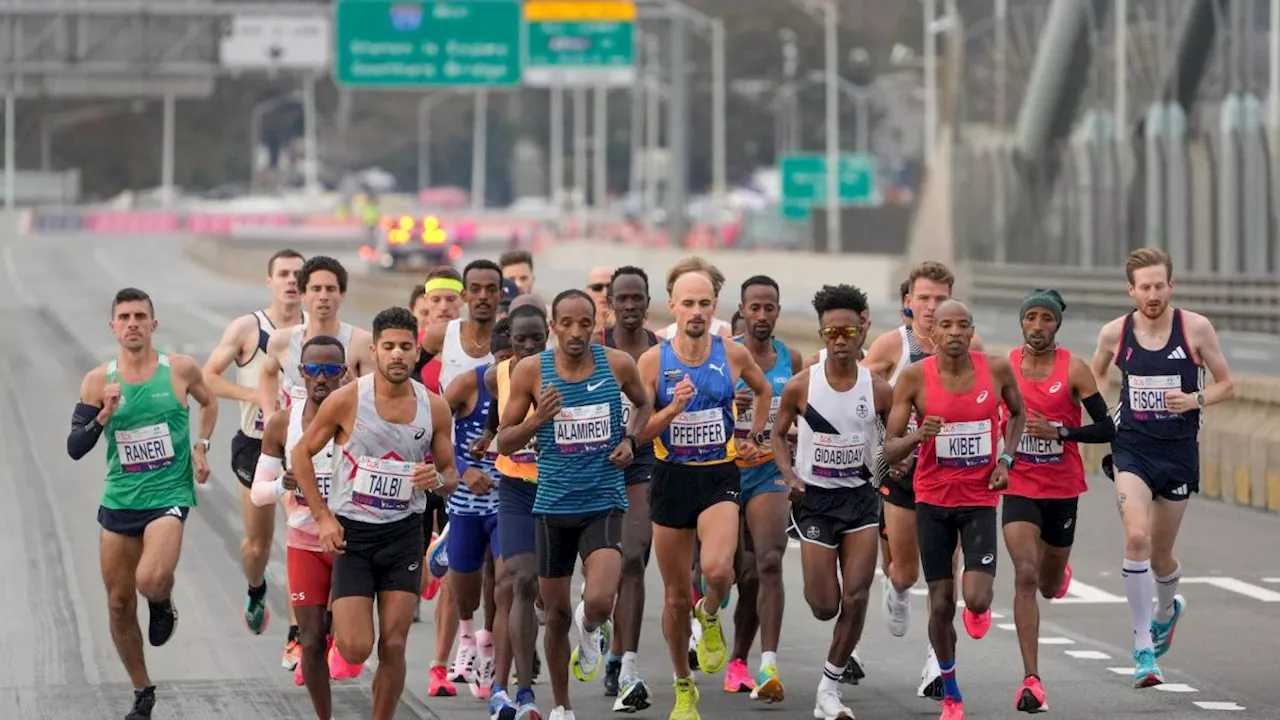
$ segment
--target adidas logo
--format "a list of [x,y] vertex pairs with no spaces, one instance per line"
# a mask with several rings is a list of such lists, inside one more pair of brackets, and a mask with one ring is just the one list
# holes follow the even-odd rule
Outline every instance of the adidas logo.
[[1174,360],[1187,359],[1188,357],[1182,346],[1177,346],[1175,350],[1168,355],[1166,359]]

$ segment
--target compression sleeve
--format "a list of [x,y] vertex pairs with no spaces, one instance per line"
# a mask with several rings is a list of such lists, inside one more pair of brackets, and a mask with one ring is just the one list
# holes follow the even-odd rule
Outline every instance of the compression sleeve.
[[1066,428],[1066,440],[1081,443],[1101,444],[1110,442],[1114,439],[1116,432],[1115,424],[1109,414],[1106,402],[1100,392],[1083,399],[1082,403],[1092,419],[1092,425],[1072,428]]
[[103,431],[103,427],[96,420],[101,408],[88,405],[81,403],[77,403],[73,415],[70,431],[67,442],[67,453],[74,460],[79,460],[90,452],[95,446]]
[[485,431],[496,436],[499,423],[498,406],[498,402],[490,402],[486,423]]
[[283,471],[283,458],[277,458],[263,453],[259,455],[255,471],[250,498],[254,505],[261,507],[274,504],[284,492],[283,486],[280,481]]

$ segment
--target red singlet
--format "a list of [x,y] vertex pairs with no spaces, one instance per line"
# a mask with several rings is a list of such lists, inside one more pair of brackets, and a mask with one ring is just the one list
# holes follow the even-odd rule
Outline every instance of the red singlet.
[[[1047,500],[1076,498],[1088,489],[1078,443],[1037,439],[1024,434],[1016,451],[1016,461],[1010,473],[1010,484],[1005,493],[1035,499]],[[1069,380],[1071,353],[1062,347],[1057,349],[1053,370],[1047,380],[1037,381],[1024,379],[1021,370],[1023,351],[1019,348],[1011,351],[1009,356],[1023,399],[1027,415],[1034,411],[1056,426],[1077,427],[1082,419],[1081,406],[1074,397]]]
[[914,480],[916,501],[939,507],[997,507],[999,493],[988,489],[996,456],[1001,398],[994,393],[987,357],[983,353],[970,351],[969,355],[975,371],[974,385],[968,392],[957,394],[947,391],[939,375],[937,356],[931,356],[921,361],[925,395],[925,415],[942,417],[943,426],[937,438],[921,442]]

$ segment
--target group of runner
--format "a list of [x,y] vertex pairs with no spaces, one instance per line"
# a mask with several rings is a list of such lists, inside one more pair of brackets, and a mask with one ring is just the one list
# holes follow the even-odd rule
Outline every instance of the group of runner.
[[[1171,306],[1172,264],[1161,250],[1132,252],[1125,267],[1136,310],[1104,326],[1090,364],[1056,344],[1067,306],[1056,290],[1034,289],[1021,307],[1022,346],[1000,356],[984,354],[970,309],[951,297],[955,277],[939,262],[921,263],[901,286],[903,324],[864,347],[871,326],[867,294],[850,284],[825,285],[812,298],[822,350],[806,359],[774,336],[782,304],[778,282],[760,274],[741,283],[736,327],[715,318],[725,275],[696,256],[677,263],[665,276],[672,326],[649,330],[650,279],[642,268],[593,269],[585,288],[561,291],[549,305],[534,293],[533,257],[523,251],[433,271],[405,306],[379,312],[369,333],[339,320],[349,278],[339,261],[282,250],[267,263],[271,306],[233,321],[204,366],[152,346],[157,311],[146,292],[126,287],[111,302],[119,356],[84,376],[67,448],[79,460],[106,434],[108,471],[99,514],[102,561],[113,639],[136,691],[127,720],[149,719],[155,699],[136,615],[137,594],[148,600],[150,644],[164,645],[178,626],[171,594],[185,520],[206,477],[219,397],[240,402],[239,427],[230,450],[244,517],[245,624],[256,635],[268,628],[267,567],[278,503],[286,507],[290,625],[282,662],[309,692],[318,719],[331,718],[330,681],[358,676],[377,647],[373,718],[392,718],[406,682],[405,645],[422,598],[436,599],[436,654],[429,672],[431,696],[454,696],[461,681],[500,720],[541,720],[534,692],[541,624],[555,720],[574,719],[568,675],[587,682],[600,675],[617,712],[637,712],[654,702],[637,664],[648,563],[654,556],[663,582],[662,627],[674,673],[673,720],[700,718],[694,672],[725,673],[724,690],[772,703],[785,699],[778,656],[785,598],[782,565],[789,532],[799,539],[805,600],[816,619],[835,623],[812,709],[815,719],[854,718],[837,688],[866,677],[858,651],[877,563],[882,558],[884,615],[891,635],[905,636],[912,615],[908,592],[922,572],[928,587],[928,649],[918,694],[940,700],[943,720],[964,718],[956,667],[955,613],[961,596],[965,630],[977,640],[989,631],[997,557],[997,505],[1015,577],[1014,615],[1025,675],[1014,701],[1021,712],[1049,709],[1037,664],[1038,600],[1066,595],[1079,496],[1088,489],[1079,443],[1112,444],[1103,468],[1113,480],[1126,538],[1122,570],[1133,621],[1134,686],[1162,683],[1158,665],[1186,608],[1173,546],[1188,498],[1198,490],[1198,433],[1202,409],[1231,397],[1231,375],[1211,323],[1200,315]],[[1122,377],[1114,420],[1103,397],[1113,361]],[[202,406],[197,441],[189,444],[188,397]],[[737,584],[732,644],[719,621]],[[754,676],[746,658],[758,633],[762,650]],[[583,582],[577,598],[571,586],[580,558]]]

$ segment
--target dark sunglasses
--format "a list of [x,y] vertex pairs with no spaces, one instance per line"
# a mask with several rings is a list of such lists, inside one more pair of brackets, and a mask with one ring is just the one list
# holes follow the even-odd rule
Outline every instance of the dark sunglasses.
[[300,365],[302,374],[312,378],[316,377],[325,376],[329,378],[338,378],[345,374],[347,370],[347,364],[309,363]]
[[602,292],[608,287],[608,283],[594,283],[587,285],[588,289],[593,292]]
[[853,339],[862,331],[863,327],[859,325],[849,326],[825,327],[820,329],[819,334],[825,339],[832,339],[842,337],[849,339]]

